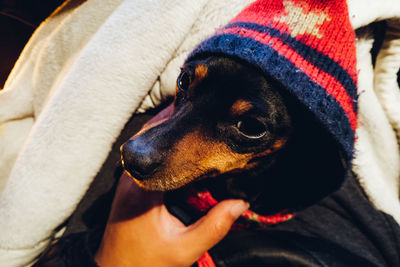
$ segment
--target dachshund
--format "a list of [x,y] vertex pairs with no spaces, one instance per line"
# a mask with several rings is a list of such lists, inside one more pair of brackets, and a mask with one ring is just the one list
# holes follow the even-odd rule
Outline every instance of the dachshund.
[[[140,186],[148,190],[167,191],[166,204],[172,203],[187,211],[183,199],[185,192],[205,189],[218,201],[229,198],[240,198],[250,203],[250,209],[258,214],[268,215],[283,211],[296,211],[312,204],[340,187],[337,177],[343,177],[346,168],[341,154],[337,150],[337,145],[306,108],[279,83],[256,67],[238,59],[222,56],[212,56],[207,58],[190,61],[183,66],[177,80],[176,94],[172,103],[144,126],[141,131],[121,146],[121,156],[124,169]],[[195,218],[188,218],[187,223],[193,222]]]

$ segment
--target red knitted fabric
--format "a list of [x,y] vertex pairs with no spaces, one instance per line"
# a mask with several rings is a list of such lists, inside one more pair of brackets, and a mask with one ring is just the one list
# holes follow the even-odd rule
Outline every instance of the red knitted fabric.
[[[218,203],[213,197],[209,191],[201,191],[197,192],[189,191],[189,195],[187,197],[186,202],[194,208],[202,212],[206,212],[207,211]],[[288,213],[282,212],[267,216],[261,215],[249,210],[248,210],[240,216],[248,220],[266,224],[274,224],[286,221],[292,218],[295,215],[292,213]],[[239,229],[243,229],[241,228],[248,226],[241,224],[234,224],[233,227],[234,230]]]
[[247,7],[227,25],[217,30],[215,34],[203,42],[192,52],[187,61],[215,54],[224,54],[228,56],[237,57],[258,67],[280,82],[307,107],[326,128],[337,142],[350,167],[353,156],[355,135],[355,130],[357,126],[357,79],[355,37],[348,15],[346,0],[259,0]]

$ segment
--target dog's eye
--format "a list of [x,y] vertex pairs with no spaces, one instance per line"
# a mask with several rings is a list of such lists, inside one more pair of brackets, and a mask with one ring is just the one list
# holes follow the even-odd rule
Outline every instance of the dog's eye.
[[182,71],[178,77],[177,81],[177,85],[180,91],[186,91],[188,89],[190,82],[190,75],[186,71]]
[[257,139],[262,137],[266,135],[267,130],[263,123],[258,120],[254,118],[247,118],[240,121],[236,124],[236,126],[240,133],[244,136],[251,139]]

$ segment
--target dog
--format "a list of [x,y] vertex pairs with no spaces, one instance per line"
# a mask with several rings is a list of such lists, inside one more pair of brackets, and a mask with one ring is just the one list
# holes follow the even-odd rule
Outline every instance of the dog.
[[148,190],[167,191],[167,200],[183,205],[183,192],[190,190],[202,190],[206,188],[217,201],[229,198],[240,198],[250,203],[250,209],[256,213],[266,215],[284,211],[296,211],[314,203],[339,187],[341,182],[334,178],[343,176],[346,168],[344,161],[336,148],[337,144],[317,122],[311,113],[278,82],[247,62],[223,56],[212,56],[207,58],[190,61],[183,66],[177,80],[176,94],[172,103],[157,115],[121,147],[122,162],[125,170],[140,186]]

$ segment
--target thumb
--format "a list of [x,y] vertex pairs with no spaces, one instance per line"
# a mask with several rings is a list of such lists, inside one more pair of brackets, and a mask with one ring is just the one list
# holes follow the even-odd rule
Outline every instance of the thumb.
[[[188,227],[188,231],[185,233],[185,237],[182,241],[184,247],[192,247],[193,258],[197,259],[205,252],[216,244],[227,234],[235,220],[244,212],[249,208],[249,204],[242,200],[224,200],[211,209],[208,213],[195,223]],[[196,243],[196,247],[192,245]]]

